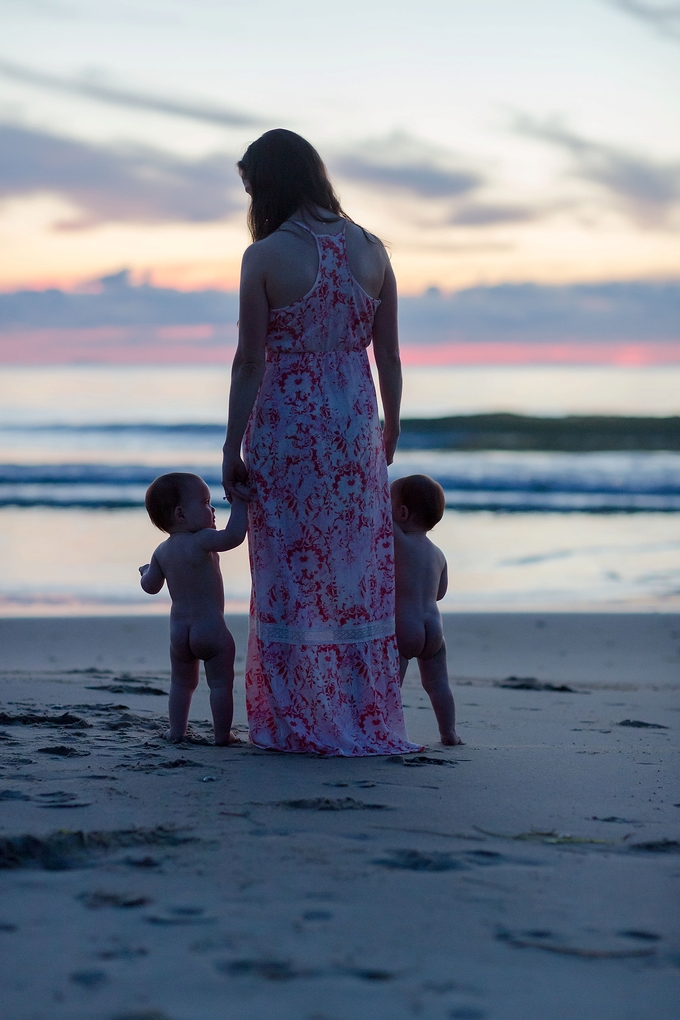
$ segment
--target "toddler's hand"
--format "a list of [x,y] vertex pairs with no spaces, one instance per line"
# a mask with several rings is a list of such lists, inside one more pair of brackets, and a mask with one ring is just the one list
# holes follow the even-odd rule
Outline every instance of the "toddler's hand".
[[225,495],[224,500],[233,506],[235,502],[246,503],[250,502],[253,497],[253,490],[242,483],[235,483],[231,490],[229,495]]

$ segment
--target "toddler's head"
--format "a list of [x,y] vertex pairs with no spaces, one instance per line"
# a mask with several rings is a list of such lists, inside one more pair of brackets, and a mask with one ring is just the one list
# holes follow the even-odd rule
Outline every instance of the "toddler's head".
[[441,485],[427,475],[417,474],[396,479],[391,485],[392,510],[394,519],[401,523],[408,521],[411,527],[416,526],[417,530],[430,531],[442,518],[445,508],[445,496]]
[[153,524],[162,531],[172,534],[176,531],[187,531],[194,532],[215,526],[214,509],[211,505],[210,490],[202,478],[194,473],[172,472],[157,477],[147,489],[145,500],[146,509]]

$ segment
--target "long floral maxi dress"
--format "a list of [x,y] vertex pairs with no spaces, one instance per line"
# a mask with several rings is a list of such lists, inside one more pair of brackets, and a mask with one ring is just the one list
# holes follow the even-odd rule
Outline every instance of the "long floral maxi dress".
[[320,265],[314,287],[305,297],[284,309],[271,310],[267,336],[265,373],[245,435],[244,457],[255,496],[249,507],[249,540],[253,586],[246,672],[246,695],[251,740],[258,746],[282,751],[351,756],[394,753],[421,749],[406,738],[399,686],[399,664],[394,628],[394,582],[393,539],[386,461],[367,351],[378,301],[367,295],[350,273],[343,233],[316,236]]

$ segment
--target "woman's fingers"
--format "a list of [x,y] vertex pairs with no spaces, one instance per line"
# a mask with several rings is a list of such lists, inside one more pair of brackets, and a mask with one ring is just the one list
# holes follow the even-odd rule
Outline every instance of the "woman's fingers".
[[235,500],[241,500],[245,502],[250,502],[253,498],[253,494],[251,490],[239,485],[224,488],[226,493],[225,497],[231,504]]
[[398,441],[398,436],[391,436],[383,434],[383,437],[386,460],[388,465],[392,464]]
[[387,464],[392,464],[399,439],[400,429],[391,425],[383,426],[383,442]]
[[237,487],[240,486],[247,488],[248,475],[247,470],[240,456],[235,458],[225,456],[223,460],[222,473],[222,484],[227,498],[231,499],[240,495]]
[[254,493],[252,488],[248,483],[248,471],[241,457],[231,454],[224,452],[222,468],[222,485],[225,493],[225,497],[231,504],[235,498],[248,502],[252,500]]

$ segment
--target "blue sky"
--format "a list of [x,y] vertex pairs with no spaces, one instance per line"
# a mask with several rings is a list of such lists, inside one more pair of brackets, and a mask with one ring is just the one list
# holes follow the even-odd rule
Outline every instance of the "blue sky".
[[619,0],[423,0],[419,3],[348,0],[340,7],[309,0],[191,0],[0,0],[0,243],[12,256],[4,260],[0,287],[68,285],[129,265],[137,276],[180,287],[234,286],[247,236],[244,225],[245,199],[232,166],[246,144],[265,128],[282,125],[299,131],[317,145],[330,167],[348,213],[388,240],[402,289],[413,294],[432,284],[448,289],[508,281],[554,282],[677,277],[680,266],[680,4]]

